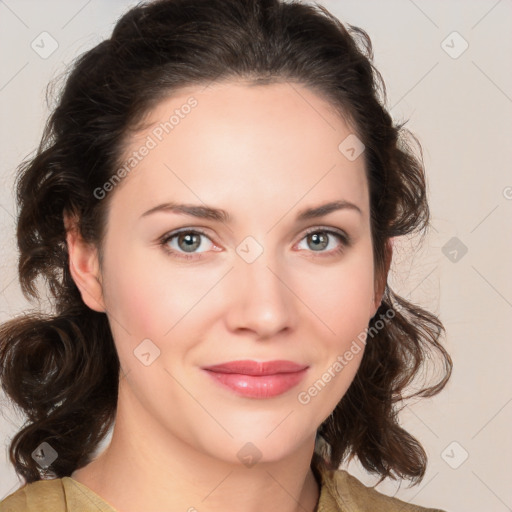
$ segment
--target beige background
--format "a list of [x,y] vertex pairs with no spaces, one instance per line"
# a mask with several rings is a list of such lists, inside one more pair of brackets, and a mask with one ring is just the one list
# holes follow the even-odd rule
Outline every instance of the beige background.
[[[407,406],[402,413],[403,424],[424,444],[430,458],[428,472],[420,486],[409,488],[385,481],[378,490],[426,506],[436,506],[452,512],[482,511],[497,512],[512,510],[511,470],[512,442],[507,432],[512,422],[511,337],[508,330],[512,311],[511,235],[512,189],[511,156],[512,126],[512,31],[512,3],[508,1],[359,1],[325,0],[321,2],[343,21],[366,29],[373,41],[376,65],[385,78],[392,116],[397,120],[409,119],[408,127],[420,137],[425,153],[434,228],[418,252],[412,254],[408,242],[394,256],[391,281],[399,293],[439,313],[448,333],[446,342],[455,362],[453,378],[445,391],[436,398]],[[46,84],[61,73],[70,61],[109,34],[117,17],[133,3],[125,0],[80,0],[66,1],[0,0],[0,155],[0,229],[0,321],[5,321],[28,307],[20,292],[16,276],[16,250],[14,240],[15,205],[12,186],[16,166],[37,146],[48,111],[44,102]],[[13,491],[21,484],[7,460],[7,444],[23,420],[0,396],[2,409],[0,417],[0,499]],[[46,30],[59,46],[50,56],[41,57],[30,45]],[[350,470],[368,484],[377,482],[353,464]],[[51,49],[50,38],[44,48]]]

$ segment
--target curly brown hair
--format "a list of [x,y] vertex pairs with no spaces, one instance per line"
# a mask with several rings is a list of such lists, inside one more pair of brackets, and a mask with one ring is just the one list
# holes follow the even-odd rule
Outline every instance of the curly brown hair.
[[[56,477],[67,476],[90,462],[92,452],[106,435],[115,418],[120,365],[106,314],[88,309],[69,272],[64,211],[76,215],[82,237],[101,249],[108,207],[114,193],[100,200],[94,192],[108,181],[118,167],[126,140],[157,102],[179,87],[242,78],[254,83],[293,82],[305,85],[324,97],[350,123],[365,146],[365,160],[370,196],[372,242],[377,275],[386,275],[387,244],[391,238],[415,232],[424,234],[430,221],[421,148],[415,137],[401,124],[395,124],[386,109],[386,89],[380,73],[374,67],[371,41],[364,30],[341,22],[321,6],[274,0],[158,0],[133,7],[117,22],[111,37],[80,56],[74,63],[55,108],[48,121],[36,156],[20,164],[17,177],[19,278],[24,295],[31,300],[40,297],[35,281],[43,276],[51,294],[52,313],[32,312],[8,321],[0,327],[0,381],[5,394],[28,419],[10,443],[10,461],[28,483],[43,478],[40,467],[30,454],[43,442],[59,444],[59,456],[50,467]],[[357,457],[366,469],[384,477],[408,478],[417,484],[426,472],[426,454],[420,443],[398,424],[397,414],[406,390],[435,351],[442,368],[436,382],[415,391],[411,396],[433,396],[444,387],[451,373],[452,360],[439,341],[445,329],[437,316],[395,294],[386,282],[382,304],[368,326],[371,336],[355,379],[330,416],[320,426],[317,434],[328,446],[323,463],[334,469],[349,457]],[[378,320],[392,309],[393,321]]]

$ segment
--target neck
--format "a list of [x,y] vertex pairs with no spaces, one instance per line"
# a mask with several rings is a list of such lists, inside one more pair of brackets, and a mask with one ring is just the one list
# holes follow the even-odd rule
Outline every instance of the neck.
[[220,460],[173,436],[141,411],[130,415],[119,401],[111,443],[100,456],[83,468],[74,472],[71,476],[88,487],[110,504],[119,512],[153,512],[168,510],[223,512],[227,510],[237,510],[241,512],[277,511],[282,512],[314,512],[319,498],[319,486],[311,467],[314,445],[314,438],[284,459],[272,461],[261,460],[250,467],[238,462]]

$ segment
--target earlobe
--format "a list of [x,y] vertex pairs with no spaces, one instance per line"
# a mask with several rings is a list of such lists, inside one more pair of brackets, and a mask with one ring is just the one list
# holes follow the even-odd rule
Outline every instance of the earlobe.
[[64,216],[64,222],[66,230],[66,239],[69,257],[69,268],[71,275],[81,294],[83,302],[91,309],[98,312],[105,312],[106,310],[104,303],[100,269],[98,255],[96,245],[85,242],[79,231],[76,220],[65,213]]

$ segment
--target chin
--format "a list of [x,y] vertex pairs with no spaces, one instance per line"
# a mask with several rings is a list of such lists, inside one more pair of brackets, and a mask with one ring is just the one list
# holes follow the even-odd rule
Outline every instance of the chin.
[[210,447],[213,446],[219,447],[213,453],[209,450],[213,457],[231,464],[235,464],[249,468],[258,464],[279,462],[291,456],[299,450],[304,450],[309,443],[313,453],[314,445],[315,433],[309,434],[301,440],[298,432],[291,432],[284,429],[279,433],[279,421],[271,428],[265,428],[263,432],[255,431],[255,429],[247,430],[244,435],[237,435],[233,432],[234,438],[229,440],[223,439],[212,440]]

